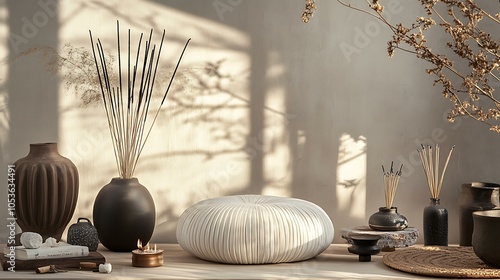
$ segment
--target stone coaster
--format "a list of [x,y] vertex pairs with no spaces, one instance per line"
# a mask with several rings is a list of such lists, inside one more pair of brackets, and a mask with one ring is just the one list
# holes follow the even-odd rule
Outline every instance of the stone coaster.
[[372,229],[368,226],[356,226],[358,227],[346,228],[342,228],[341,231],[342,238],[346,239],[349,244],[353,244],[353,242],[349,236],[349,235],[354,234],[361,234],[378,235],[382,237],[378,242],[378,246],[380,246],[383,251],[392,251],[396,248],[408,247],[415,244],[419,235],[418,229],[411,227],[405,229],[400,231],[377,231]]

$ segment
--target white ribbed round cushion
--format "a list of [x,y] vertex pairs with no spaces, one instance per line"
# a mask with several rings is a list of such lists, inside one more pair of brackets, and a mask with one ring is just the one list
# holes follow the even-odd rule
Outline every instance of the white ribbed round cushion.
[[301,261],[315,257],[326,249],[332,242],[334,235],[334,227],[327,214],[317,205],[301,199],[259,195],[237,195],[208,199],[197,203],[185,210],[179,220],[176,233],[178,242],[183,249],[202,259],[216,262],[236,264],[259,264]]

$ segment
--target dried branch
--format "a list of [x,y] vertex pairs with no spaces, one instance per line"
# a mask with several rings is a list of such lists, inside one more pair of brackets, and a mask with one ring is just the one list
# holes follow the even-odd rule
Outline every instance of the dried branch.
[[[484,30],[482,20],[487,19],[495,25],[500,25],[500,12],[493,15],[483,9],[473,0],[419,0],[428,15],[418,17],[409,27],[400,23],[394,24],[389,22],[384,14],[384,7],[379,0],[366,0],[368,7],[364,8],[356,7],[342,0],[337,0],[341,5],[370,15],[383,22],[393,33],[392,40],[388,41],[387,51],[391,58],[396,50],[402,50],[413,54],[418,58],[428,62],[434,66],[426,70],[427,73],[436,77],[434,85],[440,84],[443,90],[441,94],[452,102],[453,107],[449,112],[448,119],[451,123],[458,117],[467,116],[488,125],[490,130],[500,133],[500,100],[495,97],[492,82],[500,82],[499,68],[500,64],[500,40]],[[432,28],[440,27],[449,36],[450,41],[446,43],[444,53],[433,50],[429,47],[425,33]],[[443,9],[447,13],[439,13]],[[498,36],[498,32],[493,35]]]

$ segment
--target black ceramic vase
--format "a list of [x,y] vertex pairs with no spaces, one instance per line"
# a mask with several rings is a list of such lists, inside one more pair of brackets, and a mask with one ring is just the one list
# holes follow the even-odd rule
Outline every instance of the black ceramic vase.
[[16,222],[24,232],[36,232],[42,235],[43,239],[50,237],[60,240],[63,232],[73,216],[77,202],[79,190],[79,175],[76,166],[67,158],[60,155],[57,148],[57,143],[38,143],[36,144],[30,144],[29,154],[25,157],[18,160],[14,163],[15,167],[15,197],[16,201],[15,208]]
[[379,211],[370,216],[368,223],[370,227],[374,230],[381,231],[396,231],[405,229],[408,225],[408,221],[406,217],[402,215],[397,212],[397,207],[385,208],[387,207],[380,207]]
[[459,224],[460,232],[460,246],[472,246],[472,237],[474,226],[472,213],[476,211],[495,209],[500,209],[500,185],[491,183],[476,182],[461,185],[461,192],[459,201],[460,209]]
[[112,251],[119,252],[129,252],[137,248],[137,241],[141,240],[143,244],[147,244],[152,236],[154,230],[156,213],[153,199],[150,193],[144,186],[140,184],[137,178],[124,179],[122,178],[113,178],[110,183],[103,187],[98,194],[94,202],[93,215],[94,225],[97,230],[100,242],[107,248]]
[[447,209],[440,204],[440,199],[431,198],[430,205],[424,208],[423,217],[424,244],[426,246],[431,245],[444,246],[448,246],[448,213]]

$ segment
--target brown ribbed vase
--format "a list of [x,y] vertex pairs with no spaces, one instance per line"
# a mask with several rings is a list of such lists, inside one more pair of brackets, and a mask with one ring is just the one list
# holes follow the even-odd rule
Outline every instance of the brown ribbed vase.
[[51,237],[60,240],[63,232],[73,216],[77,201],[79,188],[79,176],[76,166],[68,159],[60,155],[58,152],[56,143],[40,143],[36,144],[30,144],[30,150],[27,156],[18,160],[14,163],[15,167],[16,199],[15,212],[18,224],[24,233],[28,231],[40,233],[44,239]]

